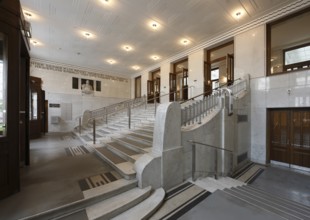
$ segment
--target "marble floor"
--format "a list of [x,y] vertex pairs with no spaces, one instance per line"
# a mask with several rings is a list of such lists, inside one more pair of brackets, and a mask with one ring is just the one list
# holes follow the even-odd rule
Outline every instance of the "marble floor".
[[92,176],[112,171],[112,168],[101,160],[90,151],[85,148],[81,142],[69,133],[61,134],[46,134],[43,138],[31,141],[31,166],[21,168],[21,191],[7,198],[0,201],[0,219],[7,220],[14,220],[66,204],[83,198],[83,196],[79,181]]
[[[66,204],[83,198],[80,181],[87,178],[109,172],[113,170],[110,166],[99,159],[85,146],[77,139],[69,133],[63,134],[49,134],[42,138],[31,141],[31,166],[21,168],[21,192],[0,201],[0,219],[10,220],[14,220]],[[272,166],[266,169],[252,184],[254,186],[304,204],[310,206],[310,174],[306,172],[298,172],[285,168]],[[197,208],[194,214],[189,212],[179,219],[191,219],[205,216],[206,209],[203,206],[200,210],[197,204],[198,212]],[[64,219],[69,220],[87,219],[85,213],[81,212]],[[234,212],[239,212],[237,207],[232,207]],[[227,218],[224,215],[223,219]]]

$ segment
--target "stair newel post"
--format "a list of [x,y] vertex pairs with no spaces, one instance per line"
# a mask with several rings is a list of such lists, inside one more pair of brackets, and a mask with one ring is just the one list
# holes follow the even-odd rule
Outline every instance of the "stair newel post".
[[81,136],[81,117],[79,117],[79,133]]
[[215,160],[214,165],[214,178],[217,179],[218,179],[218,153],[217,149],[214,149],[214,162]]
[[128,107],[128,128],[131,129],[131,108],[129,104]]
[[155,117],[156,116],[156,112],[157,104],[156,99],[154,99],[154,109],[155,107],[154,112]]
[[196,180],[195,176],[196,166],[196,144],[194,143],[192,143],[192,180],[194,181]]
[[96,121],[97,120],[93,119],[93,144],[96,144]]

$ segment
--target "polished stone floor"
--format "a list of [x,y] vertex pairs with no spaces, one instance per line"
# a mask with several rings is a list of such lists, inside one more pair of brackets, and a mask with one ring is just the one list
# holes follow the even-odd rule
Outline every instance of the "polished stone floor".
[[80,141],[70,134],[49,134],[42,138],[31,141],[31,166],[21,168],[21,192],[0,201],[0,220],[14,220],[66,204],[84,198],[78,182],[82,179],[94,175],[107,172],[113,170],[110,166],[98,158],[91,152],[85,153],[76,150],[74,156],[68,153],[68,148],[75,148],[82,145]]
[[[31,166],[21,168],[21,192],[0,201],[0,220],[14,220],[66,204],[83,198],[82,192],[78,182],[82,179],[95,175],[113,170],[109,165],[103,162],[92,153],[77,147],[83,144],[69,133],[64,134],[49,134],[42,138],[31,141]],[[251,185],[310,206],[310,174],[306,172],[298,172],[285,168],[272,166],[266,169]],[[199,219],[199,214],[204,220],[206,208],[202,207],[198,214],[189,212],[180,219]],[[85,213],[81,212],[67,218],[65,220],[73,220],[87,219]],[[223,219],[228,219],[225,217],[231,217],[231,213],[219,212],[223,215]],[[231,207],[233,212],[239,212],[239,206]],[[209,208],[215,203],[211,201]],[[226,201],[218,200],[221,204]],[[258,214],[257,219],[261,218]]]

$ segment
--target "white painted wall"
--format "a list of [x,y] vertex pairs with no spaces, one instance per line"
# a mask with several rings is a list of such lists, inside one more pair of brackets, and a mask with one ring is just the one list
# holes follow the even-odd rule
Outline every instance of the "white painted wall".
[[266,75],[265,72],[266,68],[265,67],[265,60],[266,55],[265,46],[266,45],[265,40],[265,25],[261,25],[261,26],[254,28],[235,36],[234,41],[234,46],[235,68],[235,74],[234,78],[236,79],[240,77],[242,78],[249,74],[251,75],[251,78],[261,77]]
[[[68,73],[51,69],[44,69],[32,64],[30,67],[30,75],[41,78],[42,80],[42,88],[46,93],[46,100],[48,100],[49,104],[60,104],[60,108],[49,107],[48,112],[49,132],[67,132],[72,131],[74,127],[78,125],[78,117],[82,115],[85,110],[92,110],[106,106],[129,99],[131,96],[131,87],[130,78],[126,81],[122,81],[112,78],[108,79],[108,77],[105,79],[93,76],[95,74],[85,75]],[[82,94],[81,89],[72,89],[72,77],[101,81],[101,92],[94,91],[94,94],[90,95]],[[60,122],[57,124],[52,124],[50,118],[54,116],[60,117]],[[69,112],[64,112],[64,107],[70,105]],[[56,66],[62,66],[62,64],[52,63]],[[79,70],[78,66],[73,68]]]
[[189,98],[203,93],[204,91],[204,50],[200,50],[188,56],[188,63],[189,75],[188,79],[189,93]]

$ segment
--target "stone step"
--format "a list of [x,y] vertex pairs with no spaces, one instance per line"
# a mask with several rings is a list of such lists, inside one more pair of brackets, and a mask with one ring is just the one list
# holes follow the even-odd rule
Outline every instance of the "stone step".
[[130,209],[111,219],[114,220],[124,220],[124,219],[128,220],[147,219],[160,207],[163,201],[165,196],[165,192],[163,188],[159,188],[154,191],[151,195],[151,196],[146,199],[142,202]]
[[255,194],[265,198],[269,198],[272,201],[274,201],[278,203],[279,204],[285,204],[285,205],[300,211],[310,216],[310,207],[294,201],[286,199],[282,197],[274,195],[270,198],[270,193],[266,191],[259,189],[250,185],[246,185],[248,186],[243,186],[242,189],[247,191],[253,194]]
[[256,197],[252,197],[252,196],[247,194],[241,193],[238,191],[234,189],[225,189],[224,192],[230,195],[247,202],[248,203],[255,206],[267,211],[274,213],[284,218],[289,219],[299,220],[303,218],[300,218],[291,212],[287,212],[286,210],[280,209],[272,204],[265,202],[267,201],[262,201]]
[[133,164],[141,155],[142,157],[142,154],[138,152],[126,147],[126,146],[121,144],[117,142],[108,142],[110,143],[106,143],[107,147],[114,153],[128,161],[132,162]]
[[135,129],[130,131],[132,132],[132,133],[140,135],[144,137],[151,138],[152,140],[153,136],[153,133],[150,133],[150,130],[149,133],[146,132],[140,129]]
[[149,143],[145,143],[133,140],[129,138],[125,137],[122,137],[118,138],[113,138],[113,140],[126,145],[131,147],[135,149],[141,153],[147,153],[151,151],[152,146],[153,145]]
[[98,147],[100,148],[95,148],[95,151],[97,155],[113,167],[114,167],[117,172],[126,179],[133,179],[136,177],[136,173],[134,169],[134,165],[133,163],[128,161],[109,150],[107,147]]
[[86,212],[89,220],[100,219],[110,219],[118,215],[132,207],[133,207],[141,202],[149,196],[151,192],[151,188],[150,186],[143,189],[135,188],[121,194],[117,195],[113,197],[86,208]]
[[153,138],[151,137],[145,137],[145,136],[133,133],[130,133],[126,134],[127,137],[132,139],[135,140],[142,141],[146,143],[152,144],[153,140]]
[[136,188],[137,184],[137,180],[130,180],[120,179],[111,183],[98,187],[84,191],[83,190],[84,198],[82,199],[62,206],[49,210],[30,216],[23,218],[23,220],[38,220],[57,219],[61,219],[66,216],[70,216],[86,208],[96,204],[105,200],[107,200],[121,193],[127,192],[129,190]]

